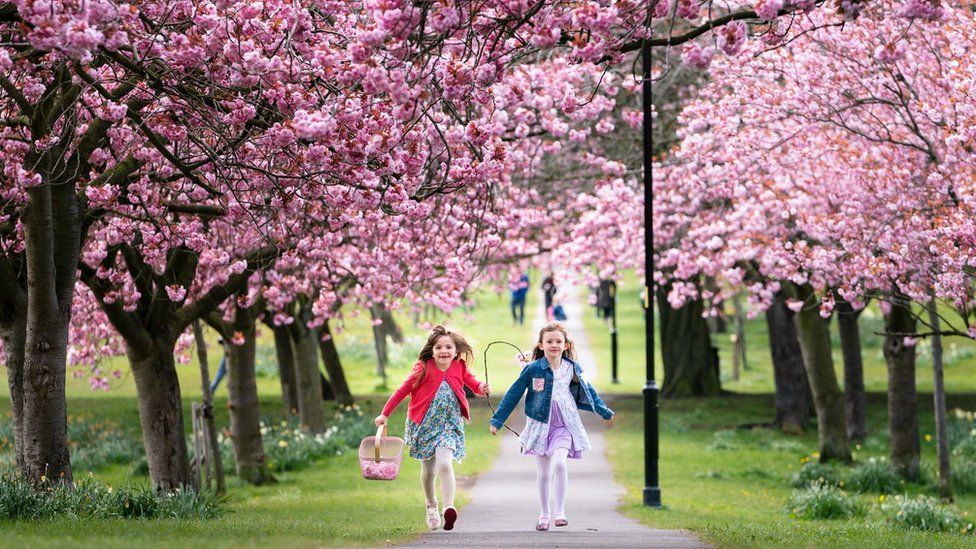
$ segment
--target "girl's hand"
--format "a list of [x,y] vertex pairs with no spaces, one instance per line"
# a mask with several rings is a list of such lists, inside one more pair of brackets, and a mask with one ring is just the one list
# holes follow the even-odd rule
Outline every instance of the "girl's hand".
[[610,418],[606,420],[608,429],[614,425],[616,417],[616,415],[614,415]]
[[374,424],[378,427],[382,426],[387,424],[388,417],[382,414],[381,414],[374,419]]
[[490,426],[490,431],[493,436],[497,436],[497,428],[493,426]]
[[489,396],[491,391],[490,385],[487,383],[483,383],[482,386],[482,392],[485,396]]

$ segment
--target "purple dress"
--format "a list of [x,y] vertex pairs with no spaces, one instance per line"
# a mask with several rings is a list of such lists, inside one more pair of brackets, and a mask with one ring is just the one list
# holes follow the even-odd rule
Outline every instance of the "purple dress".
[[590,443],[580,418],[577,406],[569,390],[570,383],[573,377],[573,367],[568,363],[564,362],[554,373],[553,391],[548,422],[542,422],[529,418],[520,436],[524,455],[541,455],[552,456],[556,449],[565,448],[569,451],[568,458],[578,459],[582,457],[582,451],[590,449]]

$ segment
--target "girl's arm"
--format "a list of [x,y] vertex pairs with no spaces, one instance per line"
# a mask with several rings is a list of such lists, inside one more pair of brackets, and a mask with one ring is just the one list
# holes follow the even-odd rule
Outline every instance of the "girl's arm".
[[411,372],[403,382],[387,401],[382,411],[382,415],[388,417],[393,413],[398,406],[413,390],[413,385],[417,378],[422,372],[426,365],[422,360],[416,364]]
[[496,429],[501,428],[527,389],[528,379],[531,375],[530,368],[523,368],[519,377],[508,390],[503,397],[490,421],[491,426]]
[[461,361],[463,367],[462,374],[462,378],[464,385],[471,389],[476,395],[485,396],[488,394],[485,389],[487,388],[487,384],[480,381],[470,370],[464,361]]
[[586,381],[586,386],[588,391],[594,408],[594,412],[601,416],[604,420],[610,420],[615,414],[612,410],[608,408],[604,402],[597,393],[593,386]]

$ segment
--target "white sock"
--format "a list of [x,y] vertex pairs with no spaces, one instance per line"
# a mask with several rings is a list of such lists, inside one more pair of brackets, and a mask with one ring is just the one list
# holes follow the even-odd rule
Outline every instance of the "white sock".
[[550,517],[549,505],[550,495],[550,483],[551,473],[550,458],[547,456],[537,456],[537,486],[539,494],[541,511],[540,516],[545,517]]
[[453,449],[447,448],[437,448],[435,455],[435,465],[440,482],[442,497],[442,507],[453,507],[456,487],[455,475],[453,469],[453,463],[454,453]]
[[565,502],[568,486],[568,465],[567,461],[568,453],[568,449],[562,448],[557,448],[551,458],[554,481],[554,514],[557,516],[565,516]]

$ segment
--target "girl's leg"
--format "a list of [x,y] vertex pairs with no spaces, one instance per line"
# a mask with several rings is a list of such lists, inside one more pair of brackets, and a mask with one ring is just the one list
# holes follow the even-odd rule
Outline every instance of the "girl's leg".
[[437,448],[435,456],[436,466],[437,475],[440,480],[443,507],[453,507],[456,487],[455,478],[453,467],[454,450],[450,448]]
[[565,502],[568,485],[568,474],[567,459],[569,450],[565,448],[557,448],[551,458],[554,481],[554,513],[556,517],[565,517]]
[[542,455],[537,457],[537,485],[540,501],[540,516],[545,517],[550,517],[549,503],[550,497],[550,484],[551,470],[550,457]]
[[421,481],[425,496],[427,506],[436,505],[435,489],[434,485],[436,473],[436,462],[434,457],[421,461]]

